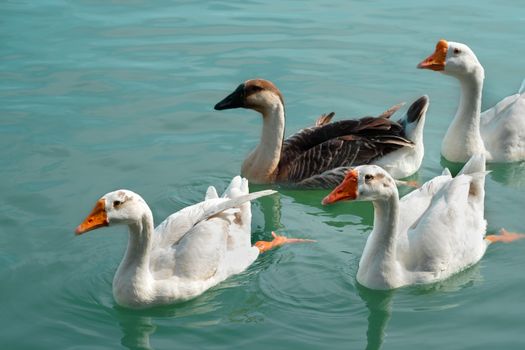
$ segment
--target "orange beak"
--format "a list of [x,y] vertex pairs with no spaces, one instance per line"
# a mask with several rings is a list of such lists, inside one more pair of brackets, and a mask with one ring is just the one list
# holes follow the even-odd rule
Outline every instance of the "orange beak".
[[107,214],[105,208],[105,199],[99,199],[96,204],[92,211],[80,225],[75,229],[75,234],[79,235],[92,230],[109,225]]
[[329,194],[321,201],[323,205],[331,204],[343,200],[352,200],[357,198],[358,194],[358,171],[352,168],[347,174],[342,182]]
[[445,39],[441,39],[436,46],[435,52],[423,61],[418,64],[416,68],[423,69],[430,69],[436,71],[443,71],[445,67],[446,56],[448,49],[448,43]]

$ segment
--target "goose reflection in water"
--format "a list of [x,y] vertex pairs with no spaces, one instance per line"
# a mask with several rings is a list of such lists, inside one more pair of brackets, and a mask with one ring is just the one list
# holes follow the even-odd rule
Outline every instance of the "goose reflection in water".
[[[515,188],[525,188],[525,160],[520,162],[508,163],[499,163],[487,164],[487,169],[490,173],[488,177],[497,182],[503,185]],[[460,171],[464,164],[447,161],[442,155],[440,163],[443,168],[448,168],[454,176]]]
[[[381,349],[384,342],[388,342],[387,333],[387,327],[391,317],[396,318],[395,311],[401,307],[396,307],[395,296],[398,303],[402,304],[412,312],[422,312],[446,310],[460,306],[458,303],[453,304],[447,303],[448,298],[440,298],[447,293],[462,293],[463,289],[471,287],[479,283],[483,280],[480,272],[480,264],[478,263],[470,268],[459,273],[443,281],[437,283],[385,291],[368,289],[356,283],[357,290],[359,295],[364,302],[369,312],[367,320],[368,324],[366,336],[367,342],[366,350],[377,350]],[[428,303],[428,298],[426,298],[419,303],[417,297],[429,294],[435,294],[435,298],[431,304]],[[405,305],[409,301],[411,305]]]

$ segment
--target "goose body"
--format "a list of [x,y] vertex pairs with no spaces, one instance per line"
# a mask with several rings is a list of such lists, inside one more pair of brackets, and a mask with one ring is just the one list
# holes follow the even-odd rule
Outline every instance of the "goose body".
[[358,268],[357,281],[368,288],[385,290],[415,284],[435,282],[446,278],[478,262],[483,256],[490,241],[485,239],[486,223],[484,216],[484,196],[485,160],[482,155],[473,157],[464,167],[458,176],[453,179],[447,169],[443,174],[427,182],[420,188],[399,199],[397,189],[391,176],[380,167],[372,165],[360,166],[349,172],[344,181],[323,200],[323,205],[346,199],[372,201],[374,206],[374,227],[367,240]]
[[518,93],[508,96],[489,109],[481,113],[481,121],[480,128],[482,137],[486,151],[487,158],[492,162],[513,162],[525,160],[525,85],[522,86]]
[[104,195],[84,222],[77,227],[76,233],[81,234],[100,227],[116,224],[123,224],[129,226],[129,239],[126,252],[113,279],[113,293],[118,305],[134,308],[140,308],[184,301],[195,297],[232,275],[244,271],[257,257],[262,249],[251,245],[251,215],[250,200],[275,193],[270,190],[248,194],[248,180],[236,176],[220,199],[214,187],[210,185],[204,201],[185,208],[173,214],[154,229],[152,212],[142,197],[130,190],[118,190]]
[[253,79],[239,85],[235,91],[215,105],[215,109],[220,110],[240,107],[255,110],[263,115],[263,128],[259,145],[248,156],[242,164],[241,174],[254,183],[264,184],[271,183],[284,183],[305,188],[330,188],[341,181],[349,167],[361,164],[379,164],[389,170],[397,178],[408,177],[418,170],[424,154],[423,133],[425,117],[429,102],[427,96],[421,97],[411,105],[406,114],[397,122],[390,120],[391,115],[399,109],[400,105],[394,107],[377,117],[370,117],[332,122],[333,113],[327,116],[323,115],[315,126],[304,128],[288,138],[284,139],[285,127],[285,111],[283,95],[272,82],[261,79]]
[[434,53],[419,64],[417,68],[435,70],[459,79],[461,90],[460,103],[454,118],[445,135],[442,145],[442,155],[448,160],[454,162],[466,162],[472,155],[482,153],[484,154],[488,162],[499,163],[513,162],[525,160],[525,90],[523,85],[518,93],[507,97],[491,108],[481,114],[481,102],[484,77],[484,70],[473,51],[465,44],[440,40],[437,45]]

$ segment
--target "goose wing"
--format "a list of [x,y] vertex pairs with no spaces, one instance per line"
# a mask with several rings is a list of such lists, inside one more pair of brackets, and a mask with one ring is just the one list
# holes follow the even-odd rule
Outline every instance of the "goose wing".
[[480,175],[460,175],[448,181],[444,182],[442,187],[433,197],[427,208],[421,216],[409,229],[407,234],[409,242],[405,250],[411,253],[405,255],[407,265],[411,268],[426,271],[435,271],[439,274],[447,276],[478,261],[484,253],[487,244],[483,239],[486,227],[486,222],[483,216],[483,210],[469,204],[472,193],[472,185]]
[[270,190],[265,190],[238,196],[235,198],[212,198],[207,200],[185,208],[171,215],[155,228],[155,233],[157,246],[162,247],[169,247],[178,242],[194,227],[199,223],[212,217],[228,210],[234,210],[242,204],[260,197],[270,195],[276,193],[276,191]]
[[[316,121],[315,126],[322,126],[327,124],[331,122],[335,115],[335,112],[331,112],[329,113],[325,113],[318,117]],[[403,106],[405,105],[405,102],[401,102],[389,108],[385,111],[377,116],[379,118],[389,118],[395,113]],[[525,81],[524,79],[524,83],[525,85]]]
[[151,253],[150,268],[157,278],[168,278],[174,275],[196,279],[206,279],[215,273],[224,251],[228,235],[231,231],[231,223],[226,220],[212,220],[218,216],[224,218],[221,214],[233,214],[240,211],[239,206],[254,199],[276,193],[272,190],[267,190],[241,195],[234,198],[213,198],[185,208],[171,215],[155,228],[153,247]]
[[278,181],[297,183],[312,176],[319,175],[335,168],[367,164],[379,157],[405,146],[413,146],[413,143],[404,137],[404,130],[402,125],[384,117],[365,117],[360,119],[339,121],[303,129],[284,141],[278,171]]

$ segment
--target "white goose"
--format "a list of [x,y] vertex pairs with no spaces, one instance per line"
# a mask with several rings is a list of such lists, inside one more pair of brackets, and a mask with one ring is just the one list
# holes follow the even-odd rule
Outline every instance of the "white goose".
[[369,117],[331,122],[334,113],[321,116],[315,126],[303,129],[284,140],[285,118],[285,109],[283,96],[277,87],[269,81],[261,79],[253,79],[240,84],[236,90],[214,106],[216,110],[236,108],[245,108],[255,110],[263,115],[263,126],[260,143],[248,156],[242,164],[241,173],[253,183],[265,184],[270,183],[285,183],[304,188],[331,188],[340,182],[350,166],[365,164],[378,164],[389,170],[394,177],[403,178],[411,175],[419,169],[424,154],[423,135],[425,116],[429,103],[428,96],[423,96],[412,104],[404,117],[397,122],[390,120],[390,116],[400,108],[401,104],[393,107],[377,117]]
[[259,241],[252,247],[251,242],[251,215],[250,200],[275,193],[272,189],[248,194],[248,181],[236,176],[220,199],[214,187],[209,187],[204,201],[185,208],[173,214],[154,229],[152,212],[140,195],[128,190],[120,190],[108,193],[99,200],[90,215],[76,229],[76,234],[81,234],[94,229],[114,224],[128,225],[129,231],[129,241],[125,255],[114,277],[113,284],[113,295],[118,304],[126,307],[139,308],[184,301],[195,297],[232,275],[244,271],[257,257],[259,253],[286,243],[305,241],[300,239],[291,239],[273,234],[274,238],[272,242]]
[[488,162],[513,162],[525,160],[525,84],[523,84],[518,93],[507,97],[491,108],[481,113],[481,102],[484,77],[484,69],[471,49],[464,44],[439,40],[434,53],[416,66],[422,69],[429,69],[453,76],[459,80],[461,87],[461,94],[459,106],[455,116],[446,133],[442,145],[442,155],[448,160],[454,162],[465,162],[474,154],[484,153]]
[[426,183],[420,188],[399,199],[397,188],[391,176],[383,169],[374,165],[360,166],[349,172],[342,183],[323,199],[323,204],[328,204],[347,199],[374,202],[374,227],[367,240],[358,268],[357,281],[365,287],[383,290],[401,287],[406,285],[435,282],[446,278],[478,262],[484,254],[489,243],[497,241],[510,241],[524,236],[502,230],[502,235],[485,236],[486,230],[486,222],[484,218],[484,198],[485,160],[483,156],[473,156],[458,175],[453,179],[448,171]]

